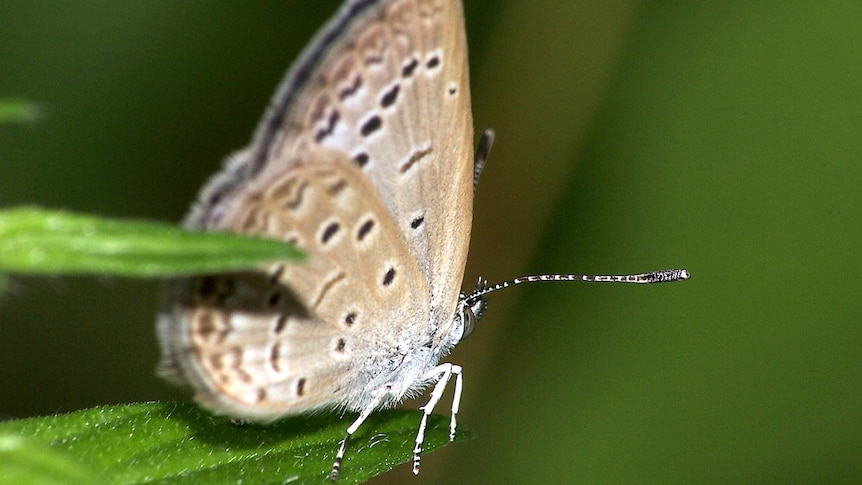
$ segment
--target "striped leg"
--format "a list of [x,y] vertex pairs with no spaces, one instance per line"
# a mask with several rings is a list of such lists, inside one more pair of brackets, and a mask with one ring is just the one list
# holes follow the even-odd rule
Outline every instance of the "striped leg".
[[450,363],[446,363],[437,366],[430,371],[425,375],[425,379],[432,380],[437,380],[427,404],[421,408],[423,414],[417,434],[414,450],[413,469],[413,474],[418,474],[420,465],[420,456],[424,439],[428,416],[432,413],[434,408],[441,398],[447,384],[451,377],[455,375],[456,379],[450,424],[450,441],[454,441],[456,429],[456,416],[459,409],[461,395],[463,384],[462,367]]
[[384,396],[389,392],[390,388],[387,387],[382,389],[374,401],[367,406],[360,414],[357,418],[348,428],[345,436],[341,443],[332,467],[329,478],[333,482],[337,480],[341,464],[350,438],[361,425],[380,404]]

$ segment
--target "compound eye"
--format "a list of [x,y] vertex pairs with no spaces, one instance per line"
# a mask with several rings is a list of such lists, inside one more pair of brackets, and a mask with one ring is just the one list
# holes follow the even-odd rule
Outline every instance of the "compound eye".
[[470,335],[474,329],[476,324],[481,318],[487,306],[487,302],[481,298],[472,302],[468,305],[465,305],[462,313],[462,317],[464,325],[464,329],[462,339]]
[[477,319],[471,307],[465,306],[462,314],[463,326],[463,332],[462,339],[470,335],[474,329]]

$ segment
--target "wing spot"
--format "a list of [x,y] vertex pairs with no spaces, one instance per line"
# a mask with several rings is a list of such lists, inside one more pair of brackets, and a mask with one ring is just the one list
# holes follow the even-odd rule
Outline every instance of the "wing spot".
[[369,234],[372,230],[376,222],[370,218],[362,224],[357,232],[357,241],[363,241]]
[[296,393],[298,397],[304,396],[306,383],[306,378],[302,377],[303,378],[299,378],[296,382]]
[[208,195],[207,201],[209,206],[214,206],[218,204],[226,194],[232,187],[227,185],[219,187],[212,193]]
[[361,76],[357,75],[354,79],[352,85],[342,90],[339,94],[339,100],[343,101],[357,93],[362,86],[363,82]]
[[382,127],[382,120],[379,115],[374,115],[363,123],[360,129],[360,133],[363,137],[367,137],[371,135]]
[[344,321],[345,325],[349,327],[353,325],[356,321],[357,315],[355,312],[351,312],[345,316]]
[[230,325],[223,322],[220,326],[216,321],[215,317],[212,313],[207,311],[198,316],[194,327],[193,332],[199,335],[204,341],[213,341],[219,344],[224,342],[231,330]]
[[387,108],[393,105],[397,100],[400,88],[399,84],[396,84],[386,92],[381,98],[380,103],[383,108]]
[[315,135],[315,141],[320,144],[325,138],[333,134],[338,122],[340,119],[340,115],[337,110],[333,110],[330,114],[327,121],[327,126],[317,131]]
[[450,96],[456,94],[458,90],[457,85],[454,83],[453,83],[449,85],[448,89],[448,93]]
[[331,222],[325,229],[321,237],[321,242],[324,244],[328,244],[332,239],[336,235],[340,229],[340,224],[337,222]]
[[267,396],[266,392],[264,388],[258,388],[257,394],[256,397],[256,402],[259,403],[263,402],[266,398]]
[[279,360],[280,358],[280,353],[279,344],[276,343],[271,346],[270,353],[270,364],[272,368],[275,372],[281,372]]
[[224,355],[229,359],[230,363],[228,365],[242,383],[252,383],[252,378],[247,372],[239,367],[243,364],[243,351],[238,347],[233,347]]
[[426,68],[430,70],[435,68],[439,66],[441,63],[440,58],[438,55],[434,55],[428,59],[426,63]]
[[353,158],[355,162],[360,168],[364,168],[368,163],[370,158],[368,154],[364,152],[361,152],[353,157]]
[[391,267],[387,270],[387,271],[382,282],[384,286],[388,286],[391,285],[394,280],[396,273],[396,272],[395,268]]
[[415,218],[411,221],[411,228],[415,230],[419,229],[422,225],[424,221],[424,216],[420,216]]
[[402,70],[402,77],[407,78],[412,77],[415,71],[419,64],[418,60],[414,57],[408,62],[403,65]]
[[298,209],[301,205],[303,201],[304,192],[308,187],[308,181],[303,181],[300,185],[295,191],[294,199],[287,200],[285,206],[290,210],[294,210]]
[[276,321],[274,329],[274,333],[277,335],[282,333],[286,327],[287,322],[287,318],[288,318],[286,314],[281,314]]
[[344,338],[338,338],[336,342],[335,351],[339,353],[344,353],[345,351],[346,342]]

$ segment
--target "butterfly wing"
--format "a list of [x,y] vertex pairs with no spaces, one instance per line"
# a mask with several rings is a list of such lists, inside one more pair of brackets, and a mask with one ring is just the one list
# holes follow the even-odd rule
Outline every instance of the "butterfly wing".
[[310,146],[341,150],[369,178],[398,227],[430,285],[434,322],[446,322],[453,314],[462,281],[472,222],[472,147],[473,133],[467,53],[462,4],[457,0],[412,0],[378,1],[358,0],[346,3],[336,16],[324,27],[288,73],[257,130],[252,145],[231,160],[223,173],[210,182],[188,220],[192,227],[217,227],[220,207],[230,202],[231,194],[242,190],[247,183],[268,170],[279,170],[286,160],[301,160]]
[[[472,207],[472,176],[470,158],[472,133],[462,13],[459,1],[356,1],[348,2],[302,54],[277,93],[249,148],[230,158],[224,171],[209,182],[185,223],[192,228],[257,234],[295,242],[310,255],[307,265],[271,266],[266,271],[183,279],[170,283],[159,326],[164,372],[195,386],[199,400],[214,410],[249,419],[266,420],[315,408],[340,405],[359,410],[371,401],[376,387],[394,378],[410,351],[427,345],[455,313],[469,237]],[[410,388],[423,367],[401,377]]]

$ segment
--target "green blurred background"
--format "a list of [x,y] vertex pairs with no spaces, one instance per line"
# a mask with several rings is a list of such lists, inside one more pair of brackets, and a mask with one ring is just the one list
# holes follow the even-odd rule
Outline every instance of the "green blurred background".
[[[493,281],[533,272],[621,273],[684,266],[694,275],[690,282],[664,286],[538,284],[494,294],[486,318],[451,357],[466,368],[461,423],[480,437],[426,456],[417,483],[862,483],[862,282],[862,223],[862,2],[687,2],[467,1],[475,126],[496,128],[498,140],[479,187],[466,288],[479,274]],[[23,97],[38,104],[44,116],[36,123],[0,126],[0,206],[35,204],[111,216],[178,221],[200,187],[226,154],[245,145],[279,79],[300,49],[337,6],[337,2],[6,2],[0,3],[0,97]],[[110,403],[188,398],[153,376],[158,353],[153,326],[158,283],[118,279],[14,277],[0,300],[0,414],[9,417],[33,416]],[[410,474],[401,468],[375,482],[396,484]]]

